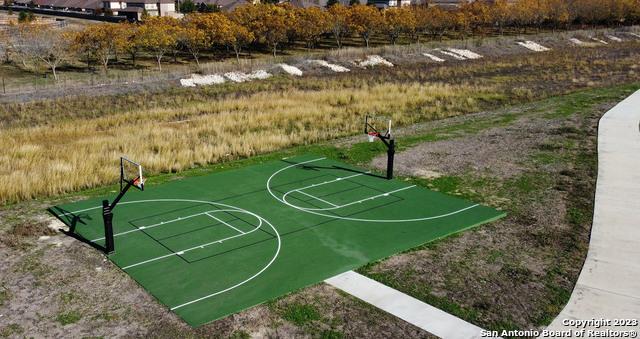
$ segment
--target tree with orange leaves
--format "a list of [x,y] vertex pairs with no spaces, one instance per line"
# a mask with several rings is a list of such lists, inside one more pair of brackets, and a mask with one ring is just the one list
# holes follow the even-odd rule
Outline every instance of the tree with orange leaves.
[[412,10],[407,7],[396,7],[385,10],[383,14],[384,21],[383,30],[392,44],[395,45],[397,40],[401,34],[407,34],[411,36],[415,36],[416,28],[416,19]]
[[342,43],[344,36],[348,34],[349,30],[349,18],[350,12],[349,8],[338,3],[332,5],[328,8],[328,12],[330,16],[330,23],[329,21],[330,30],[333,34],[338,48],[342,48]]
[[468,24],[472,31],[477,31],[480,27],[488,25],[491,21],[491,8],[486,2],[482,0],[471,2],[463,4],[460,9],[459,12],[463,14]]
[[163,57],[169,52],[174,49],[177,43],[179,28],[178,20],[170,17],[149,17],[140,28],[139,30],[141,45],[155,56],[156,60],[157,60],[158,70],[162,70],[161,62]]
[[294,29],[296,36],[304,41],[308,49],[314,48],[323,34],[329,32],[330,16],[326,11],[316,7],[312,7],[308,8],[299,8],[295,10],[296,22]]
[[235,54],[237,62],[239,62],[241,50],[246,46],[255,40],[255,36],[245,27],[231,20],[231,35],[229,40],[227,40],[227,45],[232,48]]
[[124,42],[121,49],[124,52],[128,54],[131,59],[133,67],[135,67],[137,58],[143,47],[139,30],[139,25],[135,23],[120,23],[120,33]]
[[270,48],[275,58],[279,45],[287,40],[287,34],[289,29],[290,23],[288,19],[288,14],[285,9],[279,6],[271,4],[259,4],[255,5],[247,4],[236,8],[230,15],[234,20],[248,29],[252,33],[256,40],[267,45]]
[[502,35],[504,31],[504,27],[509,26],[512,22],[512,16],[511,5],[508,0],[495,0],[492,7],[490,12],[492,21],[494,25],[498,27],[499,33]]
[[573,20],[570,12],[568,3],[564,0],[547,0],[548,2],[547,6],[548,10],[548,15],[549,21],[553,24],[555,28],[566,28]]
[[197,65],[200,66],[199,60],[199,56],[202,50],[210,47],[211,45],[210,35],[205,30],[198,26],[194,19],[195,16],[200,16],[197,14],[190,14],[192,15],[187,15],[181,20],[179,28],[177,32],[177,42],[192,55]]
[[379,10],[373,6],[359,5],[355,5],[350,7],[349,23],[350,29],[362,37],[365,43],[365,46],[368,48],[370,44],[370,39],[373,34],[379,31],[384,22],[384,20]]
[[117,54],[117,50],[123,50],[127,42],[126,37],[122,34],[120,25],[108,23],[88,25],[83,31],[76,32],[73,36],[73,40],[75,45],[76,50],[86,53],[96,58],[102,66],[105,73],[107,73],[110,60]]
[[444,34],[450,29],[454,28],[453,13],[442,9],[436,6],[432,7],[419,7],[415,9],[416,27],[417,30],[422,33],[431,35],[433,38],[437,37],[441,40]]

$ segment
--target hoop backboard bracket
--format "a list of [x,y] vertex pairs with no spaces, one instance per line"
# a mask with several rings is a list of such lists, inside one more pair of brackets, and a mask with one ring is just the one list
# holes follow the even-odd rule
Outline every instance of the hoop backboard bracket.
[[391,131],[391,119],[385,117],[365,115],[364,132],[367,137],[369,142],[375,142],[376,138],[382,141],[387,148],[387,172],[386,179],[393,179],[393,172],[395,149],[395,140]]

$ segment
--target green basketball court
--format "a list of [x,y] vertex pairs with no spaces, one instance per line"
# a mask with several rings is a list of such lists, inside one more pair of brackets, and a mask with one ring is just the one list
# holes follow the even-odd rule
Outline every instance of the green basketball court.
[[[493,209],[395,180],[388,180],[362,170],[328,159],[308,156],[281,160],[235,170],[175,181],[127,194],[114,211],[113,222],[115,252],[109,255],[109,259],[127,273],[156,298],[192,326],[197,326],[242,310],[371,262],[420,245],[441,237],[500,218],[505,214]],[[72,228],[75,234],[97,245],[104,246],[105,228],[103,223],[101,200],[96,199],[52,207],[51,211]]]

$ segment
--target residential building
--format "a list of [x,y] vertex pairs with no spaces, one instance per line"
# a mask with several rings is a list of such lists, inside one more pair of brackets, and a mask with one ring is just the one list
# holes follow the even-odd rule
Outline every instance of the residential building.
[[175,0],[121,0],[119,1],[107,0],[102,2],[103,6],[102,7],[105,11],[109,11],[114,15],[126,16],[129,19],[140,20],[144,12],[151,16],[179,16],[176,10]]
[[100,15],[109,15],[126,17],[127,19],[132,21],[141,19],[144,12],[151,16],[169,16],[178,17],[182,15],[176,11],[175,0],[14,0],[12,5],[20,7],[21,6],[60,12],[73,12]]

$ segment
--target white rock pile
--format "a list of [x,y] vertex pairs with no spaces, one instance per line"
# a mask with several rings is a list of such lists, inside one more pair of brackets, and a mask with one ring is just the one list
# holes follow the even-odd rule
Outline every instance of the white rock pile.
[[278,65],[282,70],[288,74],[296,76],[302,76],[303,74],[302,70],[301,70],[298,68],[297,67],[282,63]]
[[608,35],[605,37],[612,41],[617,42],[621,42],[624,41],[620,38],[615,36],[609,35]]
[[444,62],[445,60],[434,55],[429,53],[422,53],[422,55],[428,58],[433,61],[438,62]]
[[333,64],[328,62],[324,60],[309,60],[309,63],[314,64],[330,69],[331,71],[341,73],[350,71],[351,70],[347,68],[337,64]]
[[581,45],[585,43],[584,42],[576,38],[570,38],[569,41],[577,45]]
[[470,51],[471,50],[461,49],[449,48],[448,51],[456,54],[466,59],[472,59],[470,60],[479,59],[483,57],[483,56],[477,53]]
[[366,68],[367,67],[372,67],[380,65],[389,67],[393,67],[394,65],[390,62],[378,55],[368,55],[365,60],[356,60],[355,62],[358,66]]
[[541,52],[548,51],[551,49],[532,41],[524,41],[522,42],[517,42],[517,44],[535,52]]

